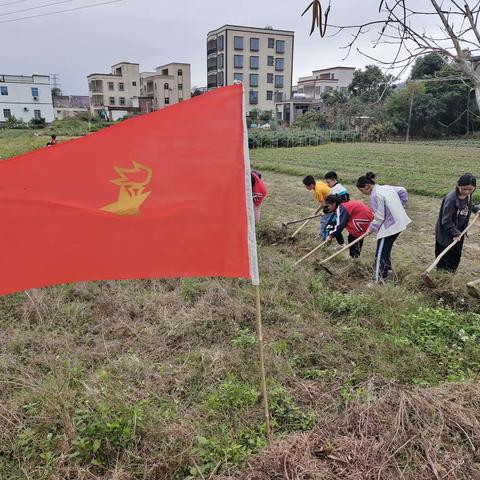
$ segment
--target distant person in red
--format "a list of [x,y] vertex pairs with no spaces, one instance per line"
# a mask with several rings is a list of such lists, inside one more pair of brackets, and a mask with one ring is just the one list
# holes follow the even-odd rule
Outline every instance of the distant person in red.
[[267,189],[263,181],[259,172],[253,171],[251,173],[252,190],[253,194],[253,200],[255,219],[256,224],[260,221],[261,211],[261,206],[264,200],[267,195]]
[[[330,195],[326,198],[325,203],[331,213],[336,213],[336,225],[332,226],[328,233],[327,241],[331,241],[341,235],[344,228],[349,232],[348,243],[351,243],[359,237],[368,231],[370,224],[375,216],[372,211],[367,205],[360,201],[356,200],[347,201],[339,195]],[[350,257],[355,258],[361,257],[360,256],[363,245],[363,240],[350,247]]]
[[56,135],[52,134],[54,135],[51,135],[51,141],[46,144],[46,146],[52,146],[57,144]]

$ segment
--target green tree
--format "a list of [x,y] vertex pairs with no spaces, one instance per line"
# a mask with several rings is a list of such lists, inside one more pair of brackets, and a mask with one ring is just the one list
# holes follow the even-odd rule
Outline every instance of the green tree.
[[377,65],[367,65],[364,70],[359,69],[354,72],[353,80],[349,88],[349,90],[354,97],[357,97],[364,102],[368,102],[373,103],[385,98],[392,92],[393,88],[390,84],[393,76],[384,74],[384,73]]
[[444,68],[446,63],[444,59],[439,54],[435,53],[431,53],[421,57],[418,57],[414,64],[412,68],[411,75],[411,79],[422,79],[426,77],[433,77]]

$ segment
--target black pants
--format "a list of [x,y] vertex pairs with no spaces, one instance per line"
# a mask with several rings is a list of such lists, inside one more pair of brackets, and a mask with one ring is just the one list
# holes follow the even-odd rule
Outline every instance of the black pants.
[[[462,238],[441,260],[437,266],[437,269],[454,273],[456,272],[460,263],[461,259],[464,242],[464,238]],[[435,251],[436,258],[444,251],[446,247],[436,242]]]
[[388,276],[389,270],[392,270],[391,254],[394,243],[400,234],[400,233],[393,235],[388,237],[382,238],[377,241],[377,248],[375,262],[375,281],[380,282],[384,281]]
[[[363,245],[363,238],[361,241],[350,247],[349,251],[350,253],[350,257],[353,258],[358,258],[360,257]],[[349,244],[356,240],[359,237],[356,237],[351,234],[349,234],[348,238],[348,242]]]

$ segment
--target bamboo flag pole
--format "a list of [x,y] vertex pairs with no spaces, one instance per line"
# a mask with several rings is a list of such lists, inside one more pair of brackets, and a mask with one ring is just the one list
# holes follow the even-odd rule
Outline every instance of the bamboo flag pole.
[[270,417],[266,377],[265,360],[263,336],[263,331],[261,309],[261,304],[260,289],[259,285],[255,285],[256,299],[256,313],[257,333],[260,362],[260,368],[263,402],[266,431],[268,444],[272,443],[272,435],[270,423]]
[[323,207],[324,206],[320,206],[314,213],[314,216],[311,218],[305,221],[290,237],[291,238],[293,238],[317,215]]

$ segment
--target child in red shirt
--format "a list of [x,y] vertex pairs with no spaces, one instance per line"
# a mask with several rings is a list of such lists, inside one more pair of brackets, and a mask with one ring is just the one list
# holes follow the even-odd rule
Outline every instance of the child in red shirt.
[[261,206],[264,200],[268,193],[265,184],[261,178],[261,174],[255,171],[251,171],[251,176],[252,187],[253,199],[254,211],[255,217],[255,221],[257,224],[260,220],[261,212]]

